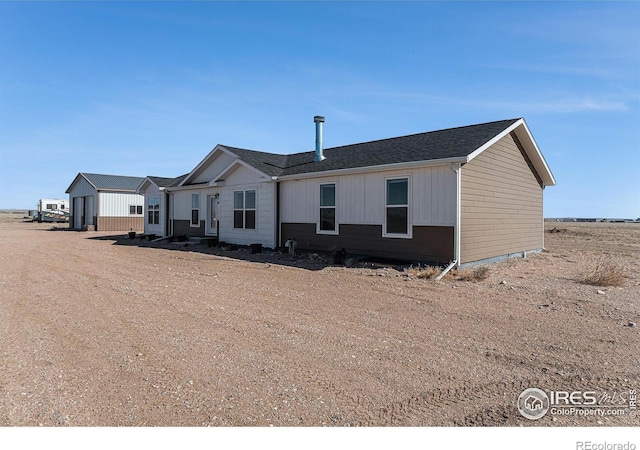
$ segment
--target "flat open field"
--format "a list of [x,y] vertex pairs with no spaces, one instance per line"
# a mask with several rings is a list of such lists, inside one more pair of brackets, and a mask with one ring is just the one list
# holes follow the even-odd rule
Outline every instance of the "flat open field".
[[[546,416],[536,422],[520,416],[515,403],[524,388],[607,393],[613,403],[640,386],[640,323],[640,224],[546,224],[560,233],[545,233],[547,252],[490,266],[486,280],[464,282],[450,277],[440,282],[418,278],[415,271],[399,271],[390,267],[337,267],[306,260],[291,261],[267,254],[251,255],[247,251],[226,252],[204,248],[171,249],[90,232],[50,231],[51,225],[23,222],[18,215],[0,214],[0,426],[420,426],[451,425],[564,426],[638,426],[640,419],[629,416]],[[626,277],[621,287],[594,287],[581,281],[600,261],[618,263]]]

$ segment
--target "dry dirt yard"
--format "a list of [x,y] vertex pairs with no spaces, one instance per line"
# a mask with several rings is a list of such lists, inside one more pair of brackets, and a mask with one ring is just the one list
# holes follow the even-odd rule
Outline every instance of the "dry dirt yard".
[[[640,224],[546,224],[561,229],[560,233],[545,233],[547,252],[491,265],[486,280],[462,281],[450,277],[440,282],[416,277],[417,271],[373,266],[339,267],[306,260],[292,261],[268,254],[250,255],[246,250],[227,252],[200,247],[172,249],[92,232],[50,231],[51,225],[23,222],[21,216],[4,214],[0,226],[0,426],[496,426],[638,426],[640,418],[550,416],[532,422],[519,414],[515,402],[524,388],[537,387],[547,390],[583,390],[625,394],[640,387],[640,327],[631,325],[640,321]],[[624,268],[624,284],[619,287],[591,286],[581,280],[600,261],[613,262]]]

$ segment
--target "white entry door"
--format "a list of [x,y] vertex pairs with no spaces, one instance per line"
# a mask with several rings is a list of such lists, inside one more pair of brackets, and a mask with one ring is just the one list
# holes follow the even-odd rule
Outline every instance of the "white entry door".
[[208,203],[207,234],[213,236],[218,236],[218,230],[219,208],[219,201],[217,193],[216,195],[211,195],[207,197]]

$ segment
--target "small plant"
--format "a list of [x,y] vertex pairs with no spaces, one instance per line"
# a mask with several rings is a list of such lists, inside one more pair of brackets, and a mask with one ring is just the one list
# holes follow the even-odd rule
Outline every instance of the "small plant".
[[410,266],[406,271],[409,275],[421,279],[435,279],[439,275],[441,271],[438,267],[430,266],[416,266],[418,267]]
[[489,269],[486,265],[472,269],[465,269],[457,273],[457,280],[464,281],[473,281],[475,282],[485,280],[489,275]]
[[596,286],[623,286],[625,279],[623,267],[618,264],[613,262],[598,262],[594,270],[583,277],[583,283]]

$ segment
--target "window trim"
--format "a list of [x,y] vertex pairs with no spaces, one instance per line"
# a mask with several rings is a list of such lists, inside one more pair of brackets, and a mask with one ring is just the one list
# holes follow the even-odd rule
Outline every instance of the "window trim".
[[[146,217],[148,225],[160,225],[160,216],[159,212],[160,208],[160,196],[150,196],[147,200],[147,217]],[[149,221],[149,213],[153,213],[152,214],[153,221]],[[150,201],[154,200],[153,203]],[[157,222],[155,221],[157,217]]]
[[[200,228],[200,221],[201,223],[199,211],[200,213],[200,193],[198,192],[196,193],[191,193],[191,199],[192,203],[191,210],[191,216],[189,219],[190,227],[195,228]],[[194,196],[197,196],[197,201],[198,207],[196,208],[193,207],[194,201]],[[194,215],[194,211],[197,212],[197,222],[195,225],[193,222]]]
[[[411,207],[412,193],[412,181],[410,175],[398,175],[394,176],[389,176],[384,178],[383,196],[384,200],[383,217],[383,224],[382,237],[408,239],[412,239],[412,232],[413,228],[412,221],[412,211]],[[387,209],[391,207],[407,207],[407,233],[391,233],[387,232]],[[389,205],[387,196],[388,194],[388,182],[396,180],[407,180],[407,205]]]
[[[316,198],[318,203],[317,204],[316,212],[317,216],[316,225],[316,234],[327,235],[339,235],[339,221],[337,204],[338,202],[338,181],[324,181],[317,184],[317,193]],[[321,222],[321,209],[328,209],[330,208],[334,208],[335,222],[334,220],[335,230],[323,230],[320,228]],[[326,185],[334,185],[334,206],[320,206],[321,192],[321,188]]]
[[[233,212],[232,219],[233,230],[236,231],[245,230],[251,232],[257,231],[258,227],[258,213],[257,209],[258,201],[258,190],[254,187],[237,190],[233,190],[232,207]],[[254,192],[254,208],[246,208],[246,196],[247,192]],[[254,211],[254,228],[247,228],[246,225],[247,220],[246,219],[248,211]],[[235,216],[237,211],[242,211],[242,227],[236,227]],[[236,193],[242,193],[242,208],[236,208],[235,201]]]

